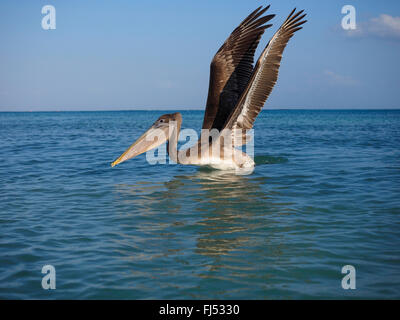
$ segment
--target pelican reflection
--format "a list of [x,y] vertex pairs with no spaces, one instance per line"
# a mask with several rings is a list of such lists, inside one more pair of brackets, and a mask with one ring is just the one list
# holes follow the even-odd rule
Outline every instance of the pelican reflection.
[[[130,218],[135,220],[134,225],[139,231],[147,233],[151,232],[158,239],[168,234],[168,239],[184,232],[186,237],[190,237],[190,241],[195,241],[194,251],[198,254],[213,257],[226,255],[237,248],[246,248],[246,243],[251,240],[251,234],[259,229],[268,219],[268,215],[279,210],[273,200],[273,192],[265,191],[268,177],[256,176],[240,176],[224,171],[202,168],[193,174],[185,175],[177,175],[169,181],[160,182],[138,181],[132,185],[117,185],[115,190],[119,196],[119,200],[132,209],[129,214]],[[120,214],[127,215],[126,211]]]

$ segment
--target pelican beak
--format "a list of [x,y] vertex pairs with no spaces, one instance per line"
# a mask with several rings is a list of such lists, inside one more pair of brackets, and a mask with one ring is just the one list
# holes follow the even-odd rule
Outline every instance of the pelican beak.
[[155,148],[159,146],[167,141],[169,136],[168,133],[169,130],[168,125],[169,124],[159,125],[156,124],[151,127],[135,142],[121,155],[118,159],[111,163],[112,167],[127,160],[135,157],[143,153]]

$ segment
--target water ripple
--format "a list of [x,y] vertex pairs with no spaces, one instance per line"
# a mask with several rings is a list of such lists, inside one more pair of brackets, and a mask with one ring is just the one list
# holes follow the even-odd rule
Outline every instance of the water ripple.
[[[174,165],[150,166],[142,156],[111,169],[109,163],[138,137],[160,113],[155,112],[140,112],[0,113],[0,138],[3,142],[0,170],[0,298],[41,298],[103,299],[246,298],[268,299],[285,298],[400,298],[400,219],[400,154],[398,147],[400,140],[400,111],[280,111],[262,112],[255,126],[256,171],[248,176],[238,176],[214,170]],[[353,264],[357,270],[357,290],[351,292],[341,289],[341,266]],[[49,292],[41,288],[41,268],[46,264],[53,264],[57,271],[57,289]],[[184,127],[200,128],[202,112],[183,112]]]

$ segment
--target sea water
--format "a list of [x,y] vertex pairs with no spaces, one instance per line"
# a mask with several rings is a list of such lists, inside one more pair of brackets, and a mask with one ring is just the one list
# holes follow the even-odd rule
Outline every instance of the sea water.
[[[213,299],[400,298],[400,111],[348,111],[264,110],[257,119],[254,128],[255,171],[250,175],[240,176],[219,171],[175,164],[150,165],[144,154],[113,168],[109,165],[165,111],[0,113],[0,297],[10,299]],[[201,129],[203,111],[182,111],[183,128]],[[42,285],[44,265],[54,266],[56,288],[45,290]],[[347,265],[354,266],[356,288],[344,290],[342,268]]]

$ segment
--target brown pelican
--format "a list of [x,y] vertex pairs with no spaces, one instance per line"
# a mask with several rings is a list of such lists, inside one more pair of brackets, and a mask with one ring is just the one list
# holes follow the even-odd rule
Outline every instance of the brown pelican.
[[[182,117],[180,113],[164,114],[134,143],[116,160],[110,165],[114,166],[159,146],[168,141],[167,151],[171,159],[177,163],[195,165],[206,165],[219,169],[252,169],[255,163],[250,156],[235,147],[245,144],[248,140],[247,132],[251,129],[256,118],[273,88],[277,80],[282,54],[289,40],[297,30],[302,29],[301,25],[305,23],[303,11],[293,10],[265,47],[254,68],[253,64],[255,51],[262,35],[273,24],[265,24],[276,15],[264,15],[270,6],[264,8],[261,6],[251,13],[230,35],[215,55],[211,63],[208,98],[203,122],[201,138],[195,146],[184,150],[177,150],[178,138],[181,127]],[[208,133],[217,131],[216,135]]]

